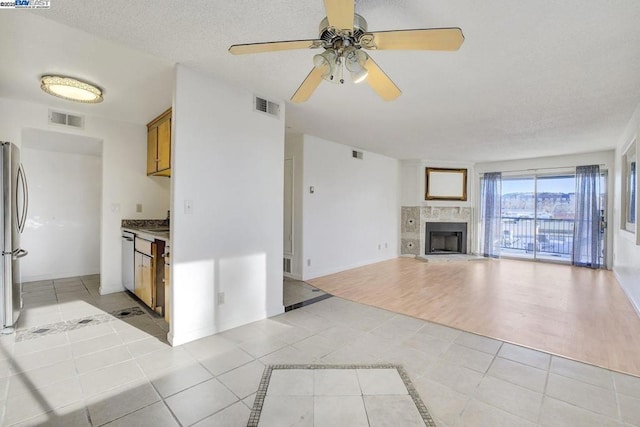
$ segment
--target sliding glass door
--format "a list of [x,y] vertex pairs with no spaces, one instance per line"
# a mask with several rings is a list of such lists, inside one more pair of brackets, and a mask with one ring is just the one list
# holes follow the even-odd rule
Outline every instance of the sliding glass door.
[[535,242],[536,184],[534,176],[503,177],[502,177],[501,211],[503,231],[501,249],[501,255],[510,257],[527,258],[531,259],[535,258]]
[[[575,216],[575,173],[547,174],[502,176],[501,213],[501,222],[503,228],[501,246],[501,256],[510,257],[571,263],[572,258]],[[602,224],[600,237],[604,244],[605,220],[604,215],[606,203],[604,192],[606,175],[602,174],[602,187],[603,191],[600,202],[602,207]],[[605,250],[603,250],[602,256],[603,264]]]
[[536,176],[536,225],[535,229],[536,239],[535,251],[536,259],[570,262],[572,255],[575,214],[575,175]]

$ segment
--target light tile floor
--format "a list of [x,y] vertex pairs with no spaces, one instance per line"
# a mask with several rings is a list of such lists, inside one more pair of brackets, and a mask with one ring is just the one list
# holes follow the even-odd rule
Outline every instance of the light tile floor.
[[305,282],[285,277],[283,281],[283,303],[285,307],[305,301],[307,301],[320,296],[326,295],[326,293],[315,287]]
[[[116,426],[223,426],[246,425],[265,366],[269,364],[367,364],[390,363],[403,365],[438,426],[640,426],[640,379],[374,308],[333,297],[315,304],[174,348],[165,344],[166,324],[148,313],[16,342],[16,335],[0,336],[0,391],[1,425]],[[18,327],[24,329],[94,316],[137,305],[126,293],[99,296],[97,276],[78,278],[25,284],[25,306]],[[333,415],[325,410],[334,406],[328,401],[308,409],[319,417]],[[383,414],[390,409],[384,405],[377,408]]]
[[250,427],[278,427],[284,425],[316,427],[365,427],[371,425],[399,425],[405,427],[435,426],[434,422],[402,367],[394,365],[315,365],[272,365],[265,369],[248,425]]

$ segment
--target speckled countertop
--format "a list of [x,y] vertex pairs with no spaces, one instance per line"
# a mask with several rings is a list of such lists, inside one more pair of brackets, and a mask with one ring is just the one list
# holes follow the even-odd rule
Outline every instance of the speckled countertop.
[[169,228],[169,224],[168,220],[156,220],[152,219],[148,220],[131,220],[123,219],[121,225],[122,230],[129,231],[144,239],[151,240],[160,239],[158,240],[163,240],[168,243],[170,242],[170,233],[167,231],[157,231],[153,229],[162,228]]

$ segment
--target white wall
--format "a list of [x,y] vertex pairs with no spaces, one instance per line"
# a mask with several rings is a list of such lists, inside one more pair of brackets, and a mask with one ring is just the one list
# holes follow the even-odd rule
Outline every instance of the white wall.
[[24,144],[20,155],[28,179],[30,200],[27,221],[21,240],[21,245],[30,252],[22,261],[21,266],[22,280],[26,282],[40,280],[95,274],[100,273],[100,220],[102,165],[100,156],[30,149]]
[[[391,258],[398,257],[400,213],[400,169],[398,160],[365,151],[363,160],[352,158],[353,148],[304,134],[303,163],[303,210],[302,214],[303,228],[303,276],[304,280]],[[312,195],[309,190],[312,185],[315,189]]]
[[[609,224],[612,224],[613,217],[614,181],[613,177],[614,171],[614,152],[611,150],[597,152],[580,154],[537,158],[508,161],[480,163],[475,165],[476,181],[473,190],[479,201],[479,181],[478,176],[486,172],[502,172],[525,171],[532,173],[546,173],[551,172],[555,169],[560,170],[570,168],[575,169],[576,166],[598,164],[608,171],[607,188],[608,200],[607,215]],[[608,230],[607,239],[607,267],[611,268],[613,264],[613,242],[614,228],[610,226]],[[477,212],[475,218],[479,221]],[[478,251],[477,246],[474,250]]]
[[[102,165],[102,198],[101,202],[100,255],[101,293],[109,293],[122,290],[121,275],[121,237],[120,232],[122,218],[164,218],[169,207],[169,197],[170,181],[165,177],[146,177],[146,126],[142,124],[134,124],[87,115],[85,119],[85,128],[81,130],[68,129],[48,124],[48,105],[29,103],[0,97],[0,137],[21,146],[23,129],[28,128],[54,131],[97,138],[103,140]],[[143,213],[136,213],[136,203],[143,204]],[[64,112],[77,113],[73,108],[73,104],[69,102],[70,108]]]
[[293,246],[292,269],[290,276],[298,280],[302,280],[302,269],[303,226],[302,220],[303,204],[303,135],[299,134],[285,134],[285,158],[289,159],[293,159],[293,166],[294,170],[293,179],[293,208],[294,212],[293,219]]
[[[473,164],[464,162],[453,162],[433,160],[401,160],[401,188],[401,206],[451,206],[474,207],[474,194],[473,190],[476,180]],[[467,169],[467,201],[460,201],[425,200],[426,188],[426,167],[442,168]]]
[[[284,131],[284,106],[282,102],[279,119],[253,110],[253,94],[178,64],[176,71],[173,132],[172,251],[172,313],[169,340],[176,345],[283,312],[282,298]],[[225,292],[225,304],[217,304],[218,292]],[[187,199],[192,207],[192,213],[184,213]]]
[[640,141],[637,137],[640,133],[640,104],[634,113],[625,130],[619,139],[615,152],[615,181],[613,225],[610,230],[614,231],[614,264],[613,269],[619,282],[640,316],[640,245],[636,245],[636,236],[628,231],[621,229],[622,189],[622,157],[629,144],[634,138]]

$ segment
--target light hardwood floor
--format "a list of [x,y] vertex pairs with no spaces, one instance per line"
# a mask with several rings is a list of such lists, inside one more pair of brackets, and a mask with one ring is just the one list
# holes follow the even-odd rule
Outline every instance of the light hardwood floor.
[[612,272],[554,264],[501,259],[497,260],[429,263],[409,258],[398,258],[307,281],[312,285],[336,296],[449,326],[633,375],[640,376],[640,319],[616,281]]

